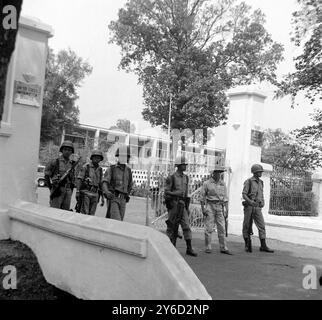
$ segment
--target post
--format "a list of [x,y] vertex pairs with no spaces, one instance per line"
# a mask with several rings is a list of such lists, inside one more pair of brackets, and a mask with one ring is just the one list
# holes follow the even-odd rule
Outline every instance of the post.
[[146,226],[149,226],[149,203],[150,187],[150,182],[151,168],[151,164],[148,165],[147,178],[147,184],[146,188],[147,192],[146,203]]
[[317,172],[312,175],[313,186],[312,190],[313,194],[313,210],[317,213],[319,218],[322,219],[322,214],[321,216],[322,208],[322,172]]
[[172,94],[170,94],[170,102],[169,111],[168,128],[168,137],[167,154],[166,172],[167,173],[168,173],[168,169],[170,162],[170,153],[171,135],[171,122],[172,104]]

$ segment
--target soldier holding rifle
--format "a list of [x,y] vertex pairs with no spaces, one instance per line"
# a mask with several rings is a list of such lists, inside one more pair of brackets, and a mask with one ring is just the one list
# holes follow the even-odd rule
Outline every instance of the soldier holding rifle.
[[213,171],[209,180],[205,181],[202,187],[201,192],[201,205],[203,214],[205,218],[205,253],[211,253],[212,251],[211,243],[214,224],[216,222],[219,242],[220,248],[220,252],[224,254],[232,255],[232,253],[228,250],[225,235],[228,236],[228,201],[227,190],[225,185],[221,178],[221,174],[226,170],[222,167],[216,167]]
[[62,143],[59,151],[61,152],[60,157],[52,161],[46,166],[45,171],[45,176],[46,184],[50,190],[50,205],[51,207],[65,210],[70,211],[70,206],[73,189],[74,188],[75,176],[74,169],[77,164],[78,163],[69,159],[74,152],[74,147],[72,142],[67,140]]
[[[101,193],[103,174],[102,167],[98,164],[104,160],[103,153],[99,150],[94,150],[91,154],[90,158],[91,162],[84,165],[80,171],[77,178],[76,183],[77,190],[76,195],[77,204],[76,207],[76,212],[81,212],[82,214],[94,216],[96,211],[97,206]],[[101,197],[102,201],[100,206],[104,205],[104,197]]]
[[263,182],[260,178],[262,176],[262,172],[264,171],[262,166],[258,164],[254,164],[251,169],[253,176],[245,181],[243,190],[242,194],[244,201],[243,200],[244,212],[243,231],[243,235],[245,243],[245,252],[252,252],[252,244],[251,240],[252,228],[252,221],[254,221],[258,229],[261,246],[260,251],[271,253],[275,251],[266,246],[266,235],[265,224],[264,219],[262,213],[262,208],[264,207]]
[[191,230],[189,224],[189,218],[188,214],[189,202],[190,198],[188,198],[188,176],[184,174],[187,166],[187,162],[184,157],[180,157],[175,160],[175,166],[177,167],[177,171],[166,180],[165,193],[166,198],[167,197],[168,216],[167,225],[167,234],[175,247],[178,234],[178,229],[180,224],[183,231],[183,235],[187,245],[186,254],[195,257],[197,256],[197,253],[193,250],[191,242],[192,238]]

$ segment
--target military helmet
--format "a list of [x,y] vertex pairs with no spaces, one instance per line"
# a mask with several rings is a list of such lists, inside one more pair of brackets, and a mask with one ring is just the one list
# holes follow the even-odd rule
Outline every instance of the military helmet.
[[68,140],[67,140],[63,142],[59,150],[61,152],[63,151],[61,150],[65,147],[71,148],[73,153],[74,153],[74,146],[72,142]]
[[251,172],[254,173],[259,172],[263,172],[264,170],[262,166],[263,165],[258,164],[254,164],[251,168]]
[[184,156],[179,156],[181,157],[177,157],[175,160],[175,166],[186,165],[188,165],[188,162]]
[[104,159],[103,153],[99,150],[93,150],[91,154],[90,159],[91,159],[91,161],[94,156],[98,156],[101,157],[101,161],[105,160]]
[[121,155],[129,157],[131,156],[131,151],[130,146],[121,146],[123,147],[119,147],[116,151],[115,156],[118,157]]
[[214,173],[215,172],[225,172],[226,171],[225,167],[221,166],[216,166],[212,172]]

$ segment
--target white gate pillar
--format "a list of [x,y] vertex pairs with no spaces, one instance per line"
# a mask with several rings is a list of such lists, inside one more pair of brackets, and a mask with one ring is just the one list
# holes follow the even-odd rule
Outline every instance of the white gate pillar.
[[312,191],[314,195],[313,204],[313,210],[317,213],[318,213],[319,218],[322,219],[322,214],[321,216],[322,208],[322,172],[316,172],[318,173],[314,173],[312,177],[313,182],[313,186]]
[[[243,215],[242,198],[243,181],[252,176],[250,170],[252,165],[256,163],[261,164],[261,149],[260,140],[257,135],[262,132],[262,127],[263,109],[266,95],[258,90],[251,87],[238,87],[228,92],[230,103],[229,115],[227,123],[228,129],[228,133],[226,151],[226,166],[230,167],[232,172],[230,177],[229,204],[229,211],[231,215]],[[269,187],[269,172],[272,171],[272,166],[267,164],[262,164],[265,170],[263,176],[266,205],[263,211],[264,214],[268,213],[270,188]]]
[[53,32],[51,27],[37,20],[21,17],[19,23],[19,29],[17,34],[15,51],[12,56],[7,77],[6,97],[4,106],[5,116],[0,131],[0,239],[5,239],[9,237],[8,231],[9,227],[8,206],[20,199],[31,202],[36,202],[36,179],[40,138],[40,131],[46,62],[48,48],[47,43]]

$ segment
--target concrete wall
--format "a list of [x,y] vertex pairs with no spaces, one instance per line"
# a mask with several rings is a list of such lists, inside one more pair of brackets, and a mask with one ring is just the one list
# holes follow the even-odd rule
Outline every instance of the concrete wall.
[[[32,202],[36,200],[36,191],[35,184],[38,160],[38,156],[40,132],[40,124],[42,109],[42,101],[47,53],[47,42],[52,33],[52,29],[48,26],[38,21],[21,17],[16,42],[16,48],[12,56],[9,70],[6,97],[4,108],[5,112],[4,120],[1,124],[0,135],[0,239],[4,239],[8,238],[7,225],[8,227],[7,207],[18,199],[28,200]],[[40,95],[37,102],[25,102],[15,100],[16,96],[15,88],[15,81],[19,81],[25,83],[30,86],[37,85],[40,87]]]
[[204,287],[186,262],[172,245],[167,236],[148,227],[140,226],[108,219],[94,217],[48,208],[25,202],[20,202],[10,207],[9,214],[11,222],[10,239],[21,241],[29,246],[36,255],[46,280],[50,283],[82,299],[115,299],[119,300],[182,299],[211,299]]

